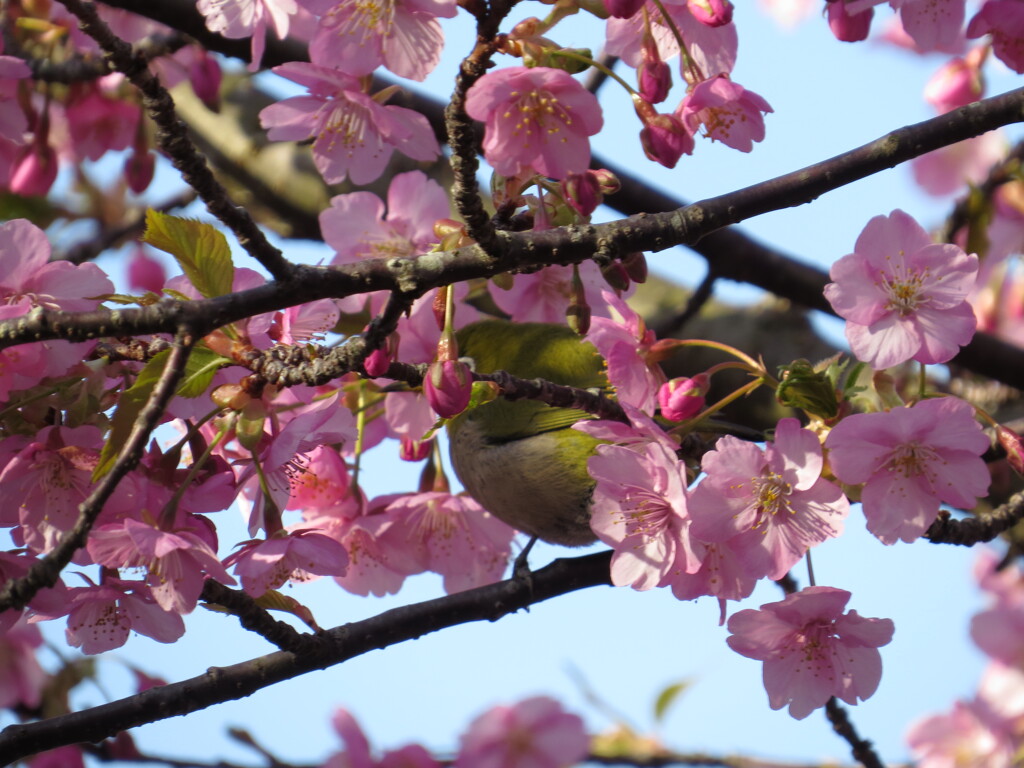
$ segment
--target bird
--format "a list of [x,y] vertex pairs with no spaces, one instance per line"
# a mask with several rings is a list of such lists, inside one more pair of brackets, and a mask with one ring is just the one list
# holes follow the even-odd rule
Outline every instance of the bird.
[[[451,419],[447,425],[452,467],[467,493],[498,519],[536,539],[565,546],[582,547],[597,540],[590,526],[590,505],[595,483],[587,471],[587,461],[600,441],[571,427],[580,420],[593,417],[581,410],[551,406],[536,400],[509,401],[501,397],[466,411]],[[580,338],[571,328],[553,323],[517,323],[489,318],[469,324],[456,333],[460,356],[470,358],[477,373],[491,373],[502,370],[522,379],[538,378],[583,389],[609,390],[604,361],[594,346]]]

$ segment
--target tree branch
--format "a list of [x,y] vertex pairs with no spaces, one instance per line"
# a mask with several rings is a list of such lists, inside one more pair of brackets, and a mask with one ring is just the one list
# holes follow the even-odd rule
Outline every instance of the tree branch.
[[204,709],[214,704],[245,697],[261,689],[309,672],[333,666],[361,655],[452,626],[475,621],[494,621],[531,605],[584,588],[610,584],[610,551],[571,559],[558,559],[546,567],[531,574],[530,580],[512,579],[448,596],[386,611],[373,618],[335,628],[316,636],[316,649],[299,655],[282,650],[227,667],[217,667],[188,680],[153,688],[132,696],[85,710],[31,723],[10,725],[0,733],[0,764],[6,764],[42,750],[87,741],[96,742],[129,728]]
[[[383,289],[416,295],[438,286],[532,266],[579,263],[599,252],[657,251],[678,245],[693,245],[710,233],[762,213],[809,202],[823,194],[937,148],[1024,119],[1024,89],[1018,89],[893,132],[859,148],[774,179],[664,213],[639,215],[606,224],[564,227],[538,232],[496,233],[505,242],[497,259],[476,245],[409,258],[372,259],[328,268],[297,266],[288,283],[272,283],[232,295],[181,304],[165,302],[145,308],[77,313],[35,311],[22,317],[0,323],[0,348],[37,340],[60,338],[81,340],[118,333],[132,334],[168,332],[185,316],[208,330],[256,314],[322,298],[336,298]],[[1014,386],[1024,387],[1024,366],[1008,365],[1007,360],[1021,357],[1020,349],[979,333],[971,344],[962,350],[954,363]],[[812,308],[828,308],[820,292],[826,278],[821,271],[807,266],[786,273],[801,283],[787,288],[775,284],[781,271],[764,262],[747,266],[763,275],[757,283],[781,295],[796,294]],[[735,270],[717,262],[713,265],[718,275],[730,278]]]

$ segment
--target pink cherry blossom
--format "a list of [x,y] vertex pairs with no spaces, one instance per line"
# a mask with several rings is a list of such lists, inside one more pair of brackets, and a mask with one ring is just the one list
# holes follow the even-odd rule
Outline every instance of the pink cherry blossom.
[[[735,64],[738,45],[738,39],[735,24],[731,23],[715,27],[708,26],[695,17],[685,2],[665,2],[663,6],[679,31],[686,47],[689,65],[682,72],[690,83],[731,72]],[[679,55],[679,46],[676,36],[665,22],[657,5],[648,0],[629,18],[610,18],[606,27],[606,51],[621,58],[630,66],[637,68],[641,62],[646,13],[661,59],[667,61]],[[694,72],[699,73],[699,77],[694,77]]]
[[0,706],[7,708],[16,708],[20,706],[34,708],[39,707],[44,689],[50,677],[41,667],[36,657],[36,649],[44,644],[40,630],[23,619],[7,630],[0,637]]
[[[127,149],[137,134],[137,127],[141,114],[140,107],[117,98],[108,97],[100,86],[89,86],[77,93],[65,108],[72,148],[79,159],[99,160],[108,150],[117,151]],[[119,74],[111,85],[117,85],[123,78]]]
[[571,428],[589,435],[597,440],[633,448],[642,453],[648,443],[657,443],[672,455],[680,447],[651,417],[628,403],[620,403],[629,420],[628,424],[612,420],[590,419],[578,421]]
[[[63,535],[72,528],[78,517],[78,507],[93,489],[91,475],[97,464],[102,443],[102,434],[96,426],[86,425],[78,427],[47,427],[40,431],[34,440],[14,457],[0,473],[0,492],[11,512],[17,510],[21,527],[14,532],[20,543],[26,543],[34,552],[50,552],[57,544]],[[125,483],[106,511],[112,514],[132,508],[134,494],[131,482]]]
[[327,298],[290,307],[275,314],[273,323],[268,332],[272,338],[282,344],[293,345],[322,340],[324,335],[335,327],[340,316],[340,312],[335,302]]
[[727,541],[743,555],[749,570],[778,580],[813,547],[842,533],[844,519],[849,511],[849,504],[841,489],[821,477],[823,454],[817,435],[801,427],[795,418],[779,420],[774,442],[767,443],[763,451],[755,445],[730,436],[722,437],[702,461],[702,469],[707,475],[691,494],[692,533],[702,541],[723,543]]
[[617,586],[629,585],[640,591],[658,586],[675,566],[688,573],[696,571],[700,564],[690,544],[686,488],[687,482],[685,465],[659,443],[649,443],[638,450],[616,445],[598,445],[595,454],[588,459],[588,470],[597,483],[593,493],[591,527],[598,538],[614,549],[611,570],[612,582]]
[[397,150],[416,160],[431,161],[438,155],[438,146],[426,118],[412,110],[392,105],[382,105],[363,92],[356,78],[335,69],[302,62],[290,62],[273,68],[274,73],[308,87],[310,95],[287,98],[260,111],[260,119],[271,141],[301,141],[313,137],[312,153],[315,165],[327,183],[339,183],[347,177],[355,184],[364,184],[379,178],[393,151]]
[[1000,60],[1017,73],[1024,73],[1024,3],[1019,0],[987,0],[968,25],[966,35],[972,39],[987,34],[991,35],[993,52]]
[[1006,156],[1007,144],[1005,135],[997,130],[938,149],[915,158],[911,162],[911,168],[916,182],[928,193],[935,196],[945,196],[962,192],[968,184],[977,184],[985,179],[993,166]]
[[18,57],[6,55],[0,55],[0,106],[0,138],[19,143],[23,141],[23,135],[28,125],[23,109],[17,104],[18,84],[19,80],[30,77],[31,71],[27,64]]
[[187,528],[168,531],[131,518],[127,518],[118,523],[99,526],[92,531],[87,543],[87,549],[95,562],[113,569],[144,567],[147,571],[147,581],[154,599],[162,609],[182,614],[191,613],[195,608],[207,574],[224,584],[233,585],[234,581],[221,564],[215,552],[203,538]]
[[920,52],[935,51],[948,51],[961,47],[963,40],[963,24],[965,17],[965,0],[904,0],[899,6],[900,20],[904,29],[914,41],[916,47]]
[[[165,611],[154,600],[147,586],[138,582],[128,582],[109,577],[100,585],[69,588],[69,602],[66,610],[68,617],[66,639],[69,645],[80,648],[84,654],[97,654],[124,645],[132,630],[163,643],[173,643],[182,636],[185,629],[183,620],[178,613]],[[38,614],[35,618],[57,618]]]
[[228,38],[234,39],[251,37],[252,51],[250,70],[254,71],[259,68],[262,59],[267,29],[273,28],[278,38],[282,40],[288,36],[290,17],[298,11],[296,0],[198,0],[197,9],[205,18],[207,28]]
[[378,596],[397,593],[408,576],[424,572],[425,565],[405,551],[397,550],[382,542],[388,531],[400,523],[385,511],[389,503],[397,498],[398,494],[380,497],[368,502],[363,494],[352,489],[349,493],[344,494],[340,503],[331,506],[304,510],[303,517],[307,524],[318,527],[321,532],[339,541],[348,553],[349,563],[345,573],[333,578],[345,591],[364,596],[371,594]]
[[442,575],[444,588],[449,594],[491,583],[500,579],[508,562],[514,530],[487,512],[469,496],[430,491],[398,495],[383,511],[397,523],[382,534],[379,540],[387,553],[388,562],[400,563],[404,560],[418,563],[425,569]]
[[548,697],[537,696],[509,705],[496,706],[474,719],[460,739],[460,749],[454,764],[456,768],[563,768],[575,764],[588,753],[589,738],[579,717],[564,710],[559,702]]
[[51,248],[45,233],[26,219],[14,219],[0,225],[0,301],[10,304],[27,297],[33,306],[70,311],[88,311],[99,306],[95,297],[114,292],[113,284],[98,266],[91,263],[75,265],[67,261],[50,261]]
[[477,81],[466,95],[466,111],[473,118],[485,123],[484,155],[495,171],[504,176],[516,176],[530,169],[550,178],[563,179],[570,173],[582,173],[588,168],[590,157],[589,137],[599,132],[604,122],[597,98],[563,70],[541,67],[530,68],[518,66],[490,72]]
[[235,573],[241,578],[244,591],[253,597],[258,597],[291,581],[300,582],[312,580],[318,576],[335,576],[345,574],[349,561],[348,554],[338,541],[309,526],[298,526],[286,533],[282,531],[266,540],[245,542],[240,549],[227,557],[224,564],[235,569]]
[[[498,307],[509,315],[514,322],[543,322],[564,324],[567,308],[574,297],[573,266],[551,265],[530,274],[516,274],[512,286],[507,290],[492,287],[491,295]],[[587,260],[577,267],[587,304],[596,309],[596,314],[608,314],[601,311],[599,296],[606,285],[596,264]]]
[[434,69],[439,61],[444,42],[444,36],[436,17],[453,18],[457,12],[455,0],[385,0],[379,3],[365,3],[354,0],[340,0],[321,17],[317,31],[310,43],[310,58],[313,63],[334,67],[354,76],[366,75],[382,65],[398,76],[421,81]]
[[880,682],[882,665],[878,648],[890,642],[895,627],[890,619],[863,618],[855,611],[843,612],[851,596],[850,592],[830,587],[812,586],[790,595],[781,601],[765,604],[758,610],[746,609],[735,614],[728,620],[728,629],[732,634],[727,640],[730,647],[742,655],[764,662],[763,677],[771,708],[778,709],[788,705],[790,715],[801,720],[835,696],[852,705],[871,696]]
[[389,185],[386,217],[384,203],[372,192],[359,191],[335,196],[330,200],[330,207],[320,213],[319,222],[325,242],[336,251],[332,264],[345,264],[369,258],[409,257],[424,253],[438,241],[433,228],[436,221],[450,215],[450,208],[447,196],[440,184],[419,170],[395,175]]
[[973,286],[978,272],[978,258],[950,244],[935,244],[916,221],[900,209],[887,216],[877,216],[870,220],[858,238],[853,253],[842,257],[833,264],[830,274],[833,282],[826,286],[824,294],[836,312],[847,321],[846,335],[856,356],[879,370],[913,359],[925,363],[939,363],[949,361],[973,336],[976,319],[966,297]]
[[1018,743],[1010,723],[997,716],[981,701],[955,701],[951,711],[922,718],[911,724],[907,731],[906,740],[915,758],[915,764],[921,768],[962,768],[966,766],[984,766],[988,768],[1012,768],[1016,763]]
[[901,406],[886,412],[850,415],[834,427],[826,440],[830,465],[837,478],[848,485],[864,484],[861,499],[868,529],[886,545],[900,540],[910,542],[919,537],[936,518],[941,503],[970,510],[989,487],[990,476],[981,455],[990,445],[969,403],[950,396],[924,400],[910,407]]
[[653,413],[657,404],[657,392],[665,380],[664,373],[652,357],[651,350],[657,342],[654,332],[647,329],[643,319],[622,300],[611,292],[605,291],[601,295],[620,319],[597,317],[593,318],[586,340],[593,344],[606,362],[608,377],[620,402],[628,403],[648,413]]
[[268,501],[278,510],[284,510],[288,505],[295,476],[305,472],[306,455],[323,444],[352,443],[355,438],[355,420],[348,408],[338,407],[338,396],[334,395],[312,405],[299,408],[292,419],[275,436],[267,437],[256,459],[260,466],[258,473],[254,461],[240,462],[237,484],[253,502],[249,515],[249,535],[266,526],[265,508]]
[[751,152],[754,143],[764,140],[765,128],[762,113],[772,112],[770,105],[759,95],[730,80],[727,75],[721,75],[698,83],[677,108],[676,113],[689,132],[695,134],[702,125],[707,136],[740,151]]
[[734,537],[723,542],[704,542],[693,537],[691,528],[692,551],[700,563],[700,567],[692,573],[687,572],[685,563],[675,563],[659,586],[670,587],[674,596],[680,600],[692,600],[705,595],[718,598],[722,606],[722,617],[724,622],[724,600],[742,600],[752,593],[757,583],[764,576],[760,569],[752,569],[745,552],[732,545],[741,537]]

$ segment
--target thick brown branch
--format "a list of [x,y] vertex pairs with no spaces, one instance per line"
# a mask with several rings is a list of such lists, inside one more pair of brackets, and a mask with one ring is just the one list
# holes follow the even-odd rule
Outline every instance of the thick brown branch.
[[[539,232],[497,234],[505,242],[497,259],[476,246],[410,258],[375,259],[328,268],[298,267],[288,284],[271,284],[232,295],[170,307],[167,303],[139,309],[77,314],[38,312],[0,323],[0,348],[36,340],[58,338],[79,340],[118,333],[127,334],[167,332],[178,325],[171,318],[185,314],[204,327],[213,328],[262,312],[272,311],[320,298],[335,298],[382,289],[416,295],[438,286],[530,266],[579,263],[599,252],[625,253],[694,244],[713,231],[768,211],[809,202],[826,192],[940,147],[1024,119],[1024,89],[1019,89],[894,132],[864,146],[790,174],[665,213],[633,216],[625,220],[598,225],[565,227]],[[1009,365],[1006,360],[1021,356],[1018,349],[980,333],[954,362],[1013,386],[1024,387],[1024,366]],[[808,305],[826,309],[820,290],[825,279],[821,271],[806,266],[802,271]],[[771,283],[776,272],[763,263],[749,267],[769,276],[757,284]],[[713,268],[723,277],[732,276],[724,266],[716,263]]]
[[849,718],[845,708],[841,706],[836,698],[832,698],[826,705],[826,715],[834,730],[837,734],[849,743],[853,757],[866,768],[885,768],[885,764],[881,760],[875,751],[871,742],[860,737]]
[[922,536],[933,543],[952,544],[962,546],[972,546],[978,543],[991,541],[1018,523],[1024,516],[1024,492],[1019,492],[991,512],[981,517],[970,517],[962,519],[953,519],[947,512],[943,512]]
[[281,681],[338,664],[361,655],[452,626],[474,621],[494,621],[528,606],[581,589],[610,583],[610,551],[571,559],[560,559],[531,575],[531,580],[511,580],[388,611],[375,617],[322,633],[316,651],[300,654],[280,651],[227,667],[211,668],[207,673],[187,680],[147,690],[139,694],[86,710],[33,723],[10,725],[0,733],[0,764],[6,764],[39,751],[80,742],[96,742],[129,728],[197,711],[221,702],[242,698]]

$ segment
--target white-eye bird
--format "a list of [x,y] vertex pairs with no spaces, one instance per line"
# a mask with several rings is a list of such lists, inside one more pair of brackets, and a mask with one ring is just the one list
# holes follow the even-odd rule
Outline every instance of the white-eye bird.
[[[514,528],[548,542],[578,547],[596,540],[590,526],[590,502],[595,483],[587,472],[587,460],[599,441],[570,427],[589,415],[584,411],[550,406],[535,400],[510,401],[500,398],[455,416],[447,425],[451,460],[456,474],[469,494],[487,510]],[[468,325],[456,333],[460,356],[473,358],[475,371],[488,374],[502,369],[522,379],[538,378],[583,389],[609,388],[603,361],[595,347],[566,326],[543,323],[513,323],[501,320],[485,320]]]

